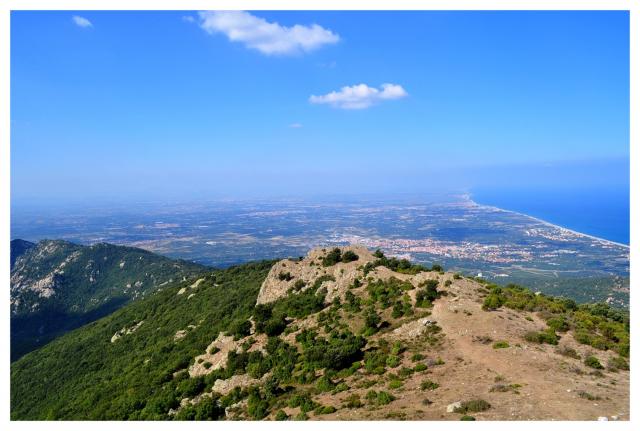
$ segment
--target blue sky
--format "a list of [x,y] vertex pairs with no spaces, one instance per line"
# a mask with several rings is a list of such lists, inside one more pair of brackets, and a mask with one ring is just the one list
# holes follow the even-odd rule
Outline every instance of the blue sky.
[[11,168],[13,200],[179,197],[277,195],[334,192],[385,192],[460,189],[499,184],[599,186],[628,183],[629,137],[629,17],[627,12],[259,12],[226,15],[192,12],[13,12],[11,20]]

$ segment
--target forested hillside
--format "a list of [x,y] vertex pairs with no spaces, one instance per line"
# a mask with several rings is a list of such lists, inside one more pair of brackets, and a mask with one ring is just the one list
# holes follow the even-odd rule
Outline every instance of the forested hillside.
[[131,299],[141,298],[166,285],[206,270],[203,266],[180,260],[174,260],[140,249],[101,243],[90,246],[84,246],[64,241],[43,240],[36,244],[13,240],[12,247],[16,258],[11,271],[11,334],[12,360],[67,331],[106,315],[118,308]]

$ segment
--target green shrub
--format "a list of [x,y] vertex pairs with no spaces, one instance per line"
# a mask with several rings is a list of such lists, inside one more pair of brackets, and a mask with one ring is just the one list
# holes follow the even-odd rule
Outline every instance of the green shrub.
[[332,389],[332,394],[336,394],[347,390],[349,389],[349,387],[346,383],[342,382],[338,384],[337,384],[333,390]]
[[284,421],[289,419],[289,417],[283,410],[279,410],[276,414],[275,419],[277,421]]
[[320,377],[316,385],[316,389],[321,392],[331,392],[335,387],[335,385],[327,375],[323,375],[325,376]]
[[371,390],[366,394],[366,398],[370,404],[378,406],[386,405],[392,402],[396,398],[387,392],[383,391],[378,392]]
[[472,416],[467,415],[463,415],[462,417],[461,415],[460,421],[475,421],[476,419]]
[[419,353],[415,353],[411,356],[411,360],[414,362],[416,362],[424,359],[425,357],[423,354]]
[[293,288],[294,291],[299,291],[303,289],[306,285],[306,284],[303,280],[299,279],[294,283]]
[[498,294],[492,293],[485,298],[482,306],[483,310],[488,311],[496,310],[501,307],[504,303],[504,298]]
[[349,395],[343,402],[343,407],[348,408],[359,408],[363,406],[361,399],[359,394],[354,393],[354,394]]
[[509,347],[509,343],[505,341],[498,341],[493,344],[493,349],[500,349],[507,348]]
[[336,408],[332,406],[318,406],[314,411],[315,416],[316,415],[321,415],[334,413],[336,410]]
[[408,377],[409,376],[415,372],[415,370],[411,368],[406,367],[402,367],[398,373],[399,377],[404,378]]
[[480,412],[488,410],[492,406],[488,402],[482,399],[473,399],[475,400],[466,401],[460,404],[462,405],[454,410],[457,413],[461,413],[465,414],[469,412]]
[[394,355],[388,355],[386,359],[386,365],[391,368],[395,368],[395,367],[399,366],[400,362],[400,358],[398,356]]
[[416,372],[420,372],[425,370],[428,368],[426,364],[422,363],[419,363],[415,365],[414,370]]
[[558,316],[548,319],[546,322],[549,327],[555,331],[561,332],[565,332],[569,330],[570,328],[569,324],[564,316]]
[[594,356],[589,356],[585,358],[584,363],[586,365],[592,368],[597,369],[602,369],[604,368],[598,359]]
[[421,390],[425,391],[426,390],[434,390],[438,388],[439,388],[439,384],[434,382],[430,380],[424,380],[420,385]]
[[306,413],[301,411],[298,415],[295,416],[294,420],[299,421],[304,421],[308,420],[308,415],[307,417]]
[[563,346],[565,347],[557,348],[556,351],[557,353],[563,356],[564,356],[576,359],[580,359],[580,356],[576,350],[567,346]]
[[388,388],[392,390],[401,388],[403,386],[403,382],[401,380],[395,379],[391,381],[390,381],[388,385]]
[[596,395],[593,395],[585,391],[578,391],[578,396],[585,399],[592,401],[599,400],[601,399],[601,397]]
[[623,358],[618,356],[610,359],[608,363],[608,369],[615,371],[620,370],[629,370],[629,363]]
[[351,250],[347,250],[342,256],[341,260],[343,263],[347,263],[359,260],[359,256],[352,251]]
[[176,390],[183,398],[188,397],[192,397],[201,393],[205,389],[206,385],[202,376],[197,378],[192,378],[186,379],[180,382],[177,387]]
[[533,331],[527,332],[523,338],[527,341],[542,344],[547,343],[545,344],[558,345],[558,337],[552,329],[549,329],[544,331],[539,332]]
[[278,279],[281,281],[289,281],[293,279],[293,277],[290,272],[283,272],[281,271],[278,275]]
[[325,268],[326,267],[332,266],[341,261],[342,257],[342,254],[340,249],[339,248],[335,248],[328,252],[322,259],[322,264]]

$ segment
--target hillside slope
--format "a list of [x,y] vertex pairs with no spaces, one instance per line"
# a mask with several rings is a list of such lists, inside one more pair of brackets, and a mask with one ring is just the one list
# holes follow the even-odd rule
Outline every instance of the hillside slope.
[[329,250],[315,249],[302,259],[244,265],[172,285],[157,294],[126,306],[109,316],[66,335],[11,365],[11,415],[13,419],[316,419],[412,419],[445,420],[575,419],[594,420],[601,416],[626,420],[629,416],[629,316],[604,305],[577,305],[571,300],[548,297],[514,286],[502,288],[454,274],[371,253],[361,246]]
[[20,239],[15,239],[10,241],[10,269],[13,269],[16,260],[30,249],[36,246],[36,244],[31,242]]
[[43,240],[36,244],[13,240],[11,250],[16,249],[16,258],[11,271],[10,287],[11,297],[11,343],[13,359],[47,342],[60,334],[101,317],[120,307],[129,300],[139,298],[169,283],[203,271],[205,267],[188,262],[169,259],[140,249],[106,244],[83,246],[64,241]]

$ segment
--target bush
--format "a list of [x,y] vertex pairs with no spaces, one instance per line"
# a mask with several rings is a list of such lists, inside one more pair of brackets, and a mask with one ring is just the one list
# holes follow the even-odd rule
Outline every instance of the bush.
[[498,349],[507,348],[509,347],[509,343],[505,341],[499,341],[493,344],[493,349]]
[[188,397],[192,397],[199,394],[204,390],[206,385],[203,378],[199,377],[200,378],[191,378],[181,381],[178,385],[176,389],[177,393],[183,398]]
[[462,415],[460,419],[462,421],[475,421],[476,419],[472,416],[466,415]]
[[437,290],[438,282],[437,280],[427,280],[420,286],[425,288],[420,290],[416,293],[416,307],[424,308],[429,307],[434,300],[438,298],[439,294]]
[[378,406],[386,405],[392,402],[396,398],[387,392],[383,391],[378,392],[371,390],[366,394],[366,398],[370,404]]
[[416,372],[420,372],[425,370],[428,368],[426,364],[422,363],[419,363],[415,365],[414,370]]
[[283,410],[279,410],[276,414],[275,419],[277,421],[284,421],[289,419],[289,417]]
[[580,355],[578,353],[575,349],[565,346],[564,347],[556,349],[556,352],[561,355],[572,358],[576,359],[580,359]]
[[293,279],[293,277],[290,272],[280,272],[278,275],[278,279],[281,281],[289,281]]
[[328,252],[322,259],[322,264],[325,268],[326,267],[332,266],[341,261],[342,256],[341,251],[339,248],[335,248]]
[[251,323],[248,319],[243,321],[237,322],[231,327],[230,334],[233,335],[235,340],[245,337],[250,335],[251,327]]
[[476,399],[474,400],[466,401],[460,404],[462,405],[454,410],[457,413],[461,413],[465,414],[469,412],[480,412],[488,410],[492,406],[488,402],[482,399]]
[[609,360],[608,365],[608,369],[615,371],[620,370],[629,370],[629,364],[626,360],[621,357],[617,356],[619,357],[614,357]]
[[491,293],[485,299],[482,306],[483,310],[488,311],[490,311],[495,310],[499,308],[504,304],[504,298],[497,294]]
[[294,283],[293,288],[293,290],[297,292],[298,291],[302,290],[306,285],[306,284],[303,280],[299,279]]
[[392,390],[401,388],[403,386],[403,382],[401,380],[395,379],[391,381],[390,381],[388,385],[388,388]]
[[386,361],[386,365],[391,368],[395,368],[395,367],[399,366],[400,362],[400,358],[398,356],[394,355],[388,355]]
[[422,354],[420,353],[416,353],[412,355],[411,358],[412,361],[415,362],[419,361],[425,358],[426,357]]
[[564,317],[562,316],[557,316],[549,319],[546,322],[549,327],[555,331],[561,332],[565,332],[569,330],[570,328],[568,323]]
[[359,256],[352,251],[351,250],[347,250],[342,256],[341,260],[343,263],[347,263],[359,260]]
[[318,406],[314,411],[315,416],[316,415],[321,415],[334,413],[336,410],[336,408],[332,406]]
[[430,380],[426,380],[422,382],[420,386],[421,390],[425,391],[426,390],[434,390],[438,388],[439,386],[439,384],[434,382]]
[[589,356],[585,358],[584,363],[586,365],[592,368],[597,369],[602,369],[604,368],[598,359],[594,356]]
[[534,342],[540,344],[545,344],[543,343],[554,345],[558,345],[558,337],[552,329],[548,329],[548,330],[540,332],[532,331],[526,333],[524,337],[525,341]]
[[360,398],[360,395],[359,395],[355,393],[353,394],[352,394],[344,400],[343,405],[346,408],[359,408],[363,406],[363,404]]
[[318,381],[316,384],[316,389],[321,392],[331,392],[335,387],[335,385],[330,378],[326,375],[324,375],[318,379]]

